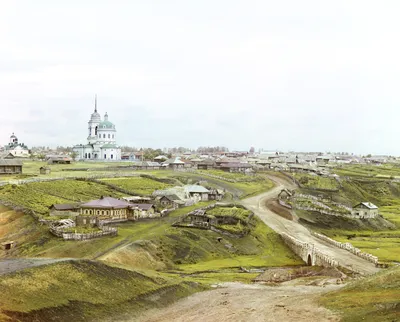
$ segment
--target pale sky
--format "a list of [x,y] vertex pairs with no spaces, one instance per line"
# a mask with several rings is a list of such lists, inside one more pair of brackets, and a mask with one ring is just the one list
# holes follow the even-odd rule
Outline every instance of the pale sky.
[[250,1],[219,0],[187,1],[149,1],[29,0],[9,1],[1,0],[0,5],[0,144],[6,144],[12,131],[28,146],[37,145],[53,146],[86,143],[88,121],[93,110],[94,94],[98,94],[98,109],[101,115],[108,111],[109,118],[117,127],[117,144],[141,147],[189,147],[225,145],[232,150],[247,150],[252,146],[257,148],[304,151],[346,151],[350,152],[400,155],[399,137],[400,105],[400,1],[319,1]]

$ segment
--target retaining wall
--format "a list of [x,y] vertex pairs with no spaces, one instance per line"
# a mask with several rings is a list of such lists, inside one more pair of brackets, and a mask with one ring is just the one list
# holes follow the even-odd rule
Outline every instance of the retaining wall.
[[316,233],[317,232],[312,232],[313,235],[318,238],[327,242],[332,245],[339,248],[344,249],[356,255],[357,256],[367,260],[375,264],[375,265],[378,264],[378,257],[368,253],[363,252],[359,249],[355,247],[350,243],[342,243],[332,239],[322,234]]
[[300,257],[308,264],[310,256],[312,266],[336,267],[339,266],[339,262],[330,256],[325,254],[317,248],[316,248],[314,244],[305,243],[285,233],[282,233],[281,236],[285,243]]

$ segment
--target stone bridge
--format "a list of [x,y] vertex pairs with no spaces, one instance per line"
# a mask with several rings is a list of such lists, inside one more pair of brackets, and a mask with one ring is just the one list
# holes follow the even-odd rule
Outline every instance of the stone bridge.
[[317,248],[316,248],[314,244],[308,243],[303,242],[291,236],[286,233],[281,233],[280,235],[284,241],[298,256],[302,258],[305,263],[310,266],[336,267],[339,266],[339,262],[330,256],[323,253]]

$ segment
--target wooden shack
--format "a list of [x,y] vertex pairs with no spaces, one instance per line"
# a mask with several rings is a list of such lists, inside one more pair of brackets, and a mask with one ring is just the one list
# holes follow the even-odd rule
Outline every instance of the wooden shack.
[[8,250],[15,247],[16,246],[16,242],[14,241],[5,241],[7,242],[3,242],[1,245],[3,250]]
[[23,164],[22,161],[13,159],[0,159],[0,175],[3,174],[18,174],[22,173],[22,168]]
[[43,166],[38,170],[40,170],[40,174],[44,175],[52,173],[51,172],[51,168],[47,166]]

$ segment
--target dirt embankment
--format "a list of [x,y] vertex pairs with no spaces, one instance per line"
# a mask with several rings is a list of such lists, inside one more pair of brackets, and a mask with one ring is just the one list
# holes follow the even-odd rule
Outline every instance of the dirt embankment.
[[293,220],[294,218],[292,212],[288,209],[284,207],[279,204],[276,198],[272,199],[270,199],[266,200],[265,206],[270,210],[275,213],[284,218],[289,220]]

